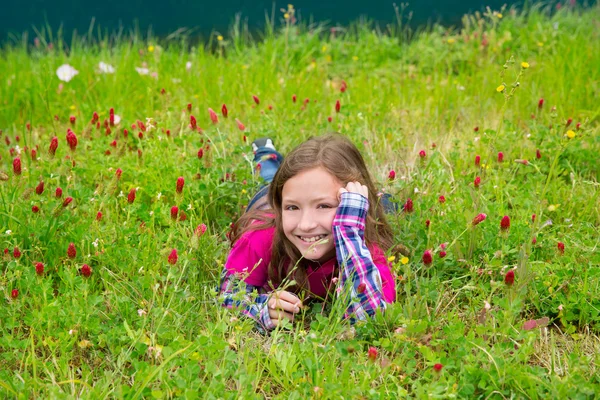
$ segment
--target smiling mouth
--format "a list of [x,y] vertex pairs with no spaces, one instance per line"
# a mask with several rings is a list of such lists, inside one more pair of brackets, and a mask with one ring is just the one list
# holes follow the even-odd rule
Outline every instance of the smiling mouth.
[[319,241],[328,236],[326,235],[319,235],[315,236],[305,237],[301,236],[297,236],[302,242],[307,243],[314,243]]

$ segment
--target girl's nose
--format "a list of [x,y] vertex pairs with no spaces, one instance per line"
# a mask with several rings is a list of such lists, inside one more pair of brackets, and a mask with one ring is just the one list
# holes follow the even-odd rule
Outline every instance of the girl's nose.
[[313,217],[311,212],[305,211],[304,211],[298,224],[298,228],[299,230],[304,232],[308,232],[316,228],[317,224],[316,219]]

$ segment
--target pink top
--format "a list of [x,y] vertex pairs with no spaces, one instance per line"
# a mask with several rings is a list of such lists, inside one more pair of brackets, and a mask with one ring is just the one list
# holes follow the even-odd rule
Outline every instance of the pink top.
[[[225,267],[231,273],[249,274],[244,281],[248,284],[255,286],[262,287],[267,291],[272,291],[268,284],[268,267],[270,263],[275,227],[245,232],[235,243],[228,257]],[[335,256],[320,266],[315,262],[310,262],[307,271],[308,280],[312,294],[319,297],[325,297],[337,266],[337,260]],[[377,245],[373,245],[369,248],[373,261],[381,275],[383,296],[387,303],[394,302],[396,293],[394,279],[384,253]]]

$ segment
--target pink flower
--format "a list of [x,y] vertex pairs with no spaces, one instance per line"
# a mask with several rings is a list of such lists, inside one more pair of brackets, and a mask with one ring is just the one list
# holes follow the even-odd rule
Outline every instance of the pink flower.
[[479,167],[480,165],[480,161],[481,159],[479,155],[476,155],[475,158],[475,166]]
[[224,103],[221,108],[221,111],[224,118],[227,118],[228,116],[228,110],[226,105]]
[[426,228],[429,228],[431,222],[428,218],[425,222]]
[[504,281],[506,285],[511,286],[512,286],[514,282],[515,276],[514,270],[511,269],[505,274]]
[[197,123],[196,118],[192,115],[190,115],[190,126],[193,130],[197,129]]
[[189,113],[190,111],[191,113],[192,108],[192,104],[190,103],[188,103],[186,107]]
[[66,197],[62,204],[62,207],[65,208],[73,201],[73,198],[71,197]]
[[38,206],[37,205],[33,205],[32,208],[32,212],[34,213],[38,213],[40,210]]
[[13,299],[17,299],[19,295],[19,293],[18,289],[13,289],[11,292],[11,298]]
[[96,216],[96,220],[99,221],[101,220],[103,215],[102,212],[98,211],[97,215]]
[[183,190],[185,181],[183,177],[179,177],[177,178],[176,187],[176,192],[179,194],[181,194]]
[[422,159],[426,158],[426,154],[425,150],[421,150],[419,153],[420,158]]
[[426,250],[423,255],[422,258],[423,263],[427,266],[431,265],[431,264],[433,260],[432,258],[432,254],[431,250]]
[[542,109],[543,108],[544,100],[543,98],[540,98],[538,102],[538,109]]
[[344,93],[347,89],[347,84],[343,79],[340,86],[340,92]]
[[565,244],[562,242],[558,242],[557,245],[558,252],[562,255],[563,253],[564,255],[565,248]]
[[207,228],[207,226],[203,223],[199,225],[198,225],[196,229],[195,230],[195,234],[199,237],[200,237],[206,232]]
[[566,123],[565,127],[569,127],[572,124],[573,120],[572,118],[568,118],[567,122]]
[[68,246],[67,252],[67,256],[72,259],[73,258],[75,258],[77,253],[76,250],[74,243],[71,242]]
[[201,147],[198,151],[197,156],[200,159],[202,159],[203,155],[203,150]]
[[294,95],[293,93],[292,98],[293,103],[296,103],[297,99],[297,97],[295,93]]
[[53,156],[54,155],[55,155],[58,145],[58,138],[55,136],[51,138],[49,149],[49,154]]
[[244,131],[246,129],[244,125],[240,120],[236,118],[235,120],[237,124],[238,128],[240,131]]
[[442,370],[443,366],[441,363],[436,363],[433,367],[434,371],[436,372],[440,372]]
[[472,221],[472,226],[476,226],[477,225],[483,221],[487,218],[487,215],[484,213],[479,213]]
[[66,136],[66,139],[69,146],[72,151],[75,151],[78,143],[78,141],[77,137],[74,132],[69,129]]
[[502,231],[507,231],[510,227],[510,217],[505,215],[501,220],[500,226]]
[[255,103],[258,105],[260,104],[260,99],[255,95],[252,96],[252,97]]
[[44,264],[40,262],[37,262],[35,265],[36,274],[40,276],[42,276],[44,273]]
[[36,187],[35,192],[36,190],[36,194],[41,195],[44,191],[44,182],[42,181],[40,181]]
[[177,206],[173,206],[170,211],[171,219],[176,220],[178,216],[179,210]]
[[538,148],[536,151],[536,157],[537,159],[541,159],[542,156],[540,151]]
[[395,179],[396,175],[395,171],[394,170],[390,170],[389,175],[388,173],[388,178],[391,182],[392,181]]
[[335,109],[336,113],[339,113],[341,108],[341,104],[339,99],[338,99],[335,104]]
[[92,272],[92,270],[89,265],[85,264],[83,264],[80,270],[82,275],[86,278],[88,278],[91,276]]
[[533,224],[534,221],[535,223],[536,215],[536,214],[532,214],[531,219]]
[[441,195],[442,196],[439,196],[438,200],[441,204],[445,203],[446,199],[445,196]]
[[499,163],[502,163],[503,161],[504,156],[502,152],[498,152],[498,157],[497,159]]
[[118,168],[115,173],[115,175],[117,179],[117,180],[121,178],[122,172],[123,172],[121,168]]
[[414,208],[412,199],[408,198],[406,202],[403,207],[403,210],[408,213],[410,213],[413,211],[413,207]]
[[16,157],[13,161],[13,171],[15,175],[21,175],[22,171],[22,166],[21,161],[19,157]]
[[479,187],[481,183],[481,179],[478,175],[474,180],[474,186],[475,188],[479,188]]
[[15,246],[13,249],[13,256],[15,259],[19,259],[20,258],[22,253],[21,252],[19,248]]
[[70,118],[69,119],[71,124],[74,125],[76,121],[76,117],[74,116],[70,116]]
[[172,249],[168,257],[168,263],[172,265],[174,265],[177,263],[178,259],[177,249]]
[[132,204],[135,200],[136,196],[136,188],[132,188],[129,193],[128,196],[128,203]]
[[439,257],[442,258],[444,258],[447,254],[447,253],[445,250],[441,250],[439,253]]
[[55,197],[57,198],[61,198],[63,193],[62,189],[59,187],[57,187],[55,193]]
[[376,347],[370,346],[368,350],[368,357],[371,361],[375,361],[376,360],[378,355],[378,351]]
[[208,108],[209,115],[211,120],[213,124],[217,124],[218,122],[218,116],[212,108]]
[[522,164],[523,165],[527,165],[529,164],[528,160],[524,159],[516,159],[515,162],[518,163]]

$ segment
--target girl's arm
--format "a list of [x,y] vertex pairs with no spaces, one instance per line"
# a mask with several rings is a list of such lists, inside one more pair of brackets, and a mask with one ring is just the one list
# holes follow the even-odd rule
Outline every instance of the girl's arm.
[[258,328],[267,331],[274,329],[275,325],[272,321],[269,314],[268,304],[269,296],[262,287],[247,284],[234,273],[224,268],[221,275],[220,293],[219,298],[222,306],[232,309],[234,307],[238,309],[245,315],[255,320]]
[[336,248],[337,259],[340,266],[340,288],[345,289],[346,282],[350,282],[350,299],[345,318],[350,317],[352,323],[355,319],[364,320],[368,316],[373,316],[378,308],[385,309],[386,305],[382,288],[382,282],[380,273],[364,240],[364,231],[369,204],[367,198],[357,192],[343,192],[341,196],[341,201],[338,207],[333,223],[333,230]]

